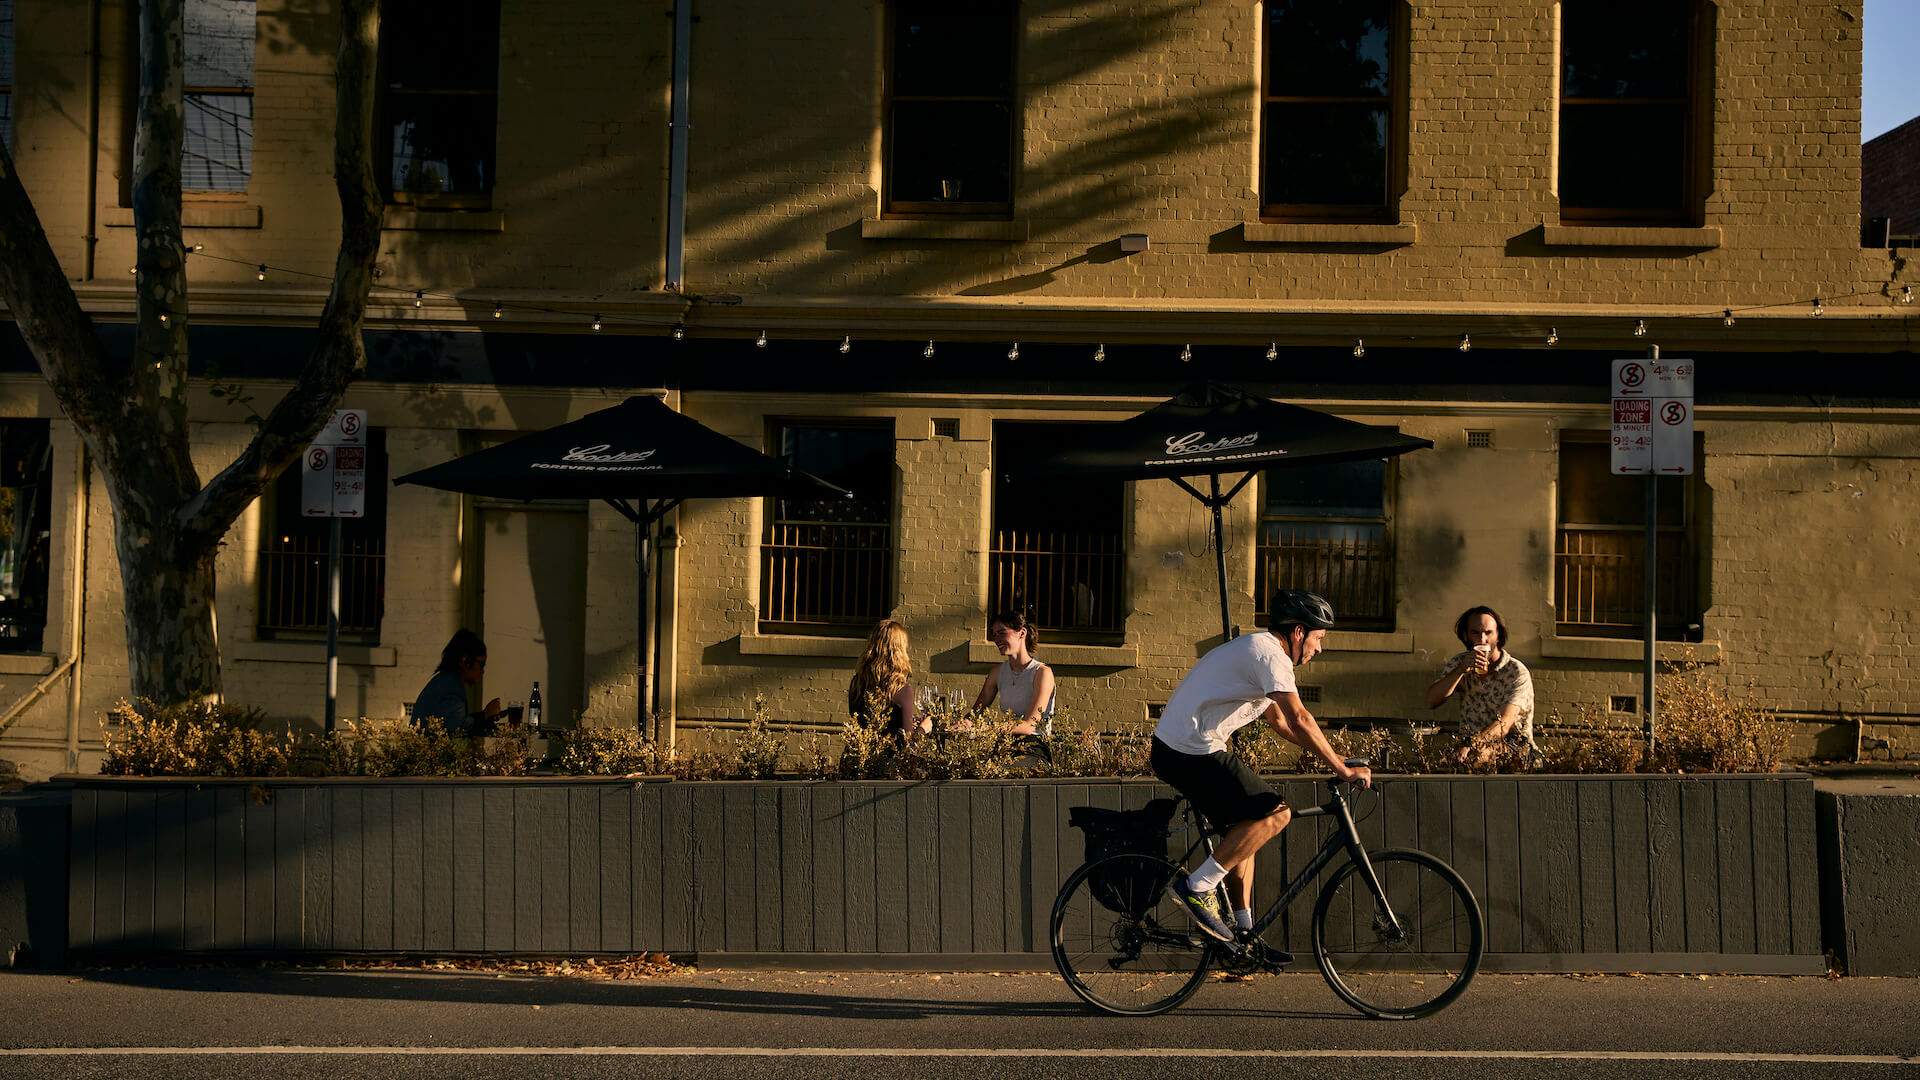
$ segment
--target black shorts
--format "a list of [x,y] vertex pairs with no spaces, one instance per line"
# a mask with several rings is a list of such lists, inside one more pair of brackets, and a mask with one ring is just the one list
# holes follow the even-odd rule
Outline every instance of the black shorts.
[[1156,776],[1186,797],[1214,829],[1223,830],[1240,822],[1265,818],[1285,806],[1283,798],[1269,787],[1244,761],[1228,751],[1194,755],[1174,750],[1155,737],[1152,742],[1149,763]]

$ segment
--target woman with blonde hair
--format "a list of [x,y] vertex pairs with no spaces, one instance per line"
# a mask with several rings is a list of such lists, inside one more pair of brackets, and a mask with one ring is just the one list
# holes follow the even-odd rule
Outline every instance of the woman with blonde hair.
[[848,710],[851,717],[864,726],[882,718],[869,716],[869,700],[876,695],[884,702],[884,733],[904,745],[919,728],[914,692],[910,684],[911,669],[909,636],[904,626],[893,619],[883,619],[874,627],[848,690]]

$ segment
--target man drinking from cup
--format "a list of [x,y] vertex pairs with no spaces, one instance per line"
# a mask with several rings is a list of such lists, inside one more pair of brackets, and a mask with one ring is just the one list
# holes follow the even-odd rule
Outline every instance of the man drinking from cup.
[[1482,766],[1506,754],[1526,765],[1539,754],[1533,739],[1534,694],[1528,669],[1505,651],[1508,633],[1504,622],[1492,608],[1483,605],[1467,609],[1456,622],[1455,635],[1467,649],[1451,658],[1428,689],[1426,699],[1430,708],[1438,708],[1458,692],[1461,698],[1461,728],[1463,742],[1453,760],[1465,766]]

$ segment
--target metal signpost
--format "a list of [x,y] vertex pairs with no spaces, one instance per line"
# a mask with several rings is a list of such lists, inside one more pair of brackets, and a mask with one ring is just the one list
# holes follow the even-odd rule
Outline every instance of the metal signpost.
[[1658,478],[1693,474],[1694,361],[1660,359],[1658,346],[1651,346],[1645,359],[1614,360],[1612,395],[1612,472],[1616,475],[1642,475],[1646,476],[1644,580],[1645,622],[1643,696],[1649,752],[1654,747],[1656,719],[1656,693]]
[[330,734],[335,728],[338,685],[337,649],[340,611],[340,568],[341,518],[363,518],[365,511],[366,477],[366,415],[364,410],[336,410],[331,420],[316,436],[303,458],[302,516],[330,518],[328,558],[329,604],[326,656],[326,678],[325,731]]

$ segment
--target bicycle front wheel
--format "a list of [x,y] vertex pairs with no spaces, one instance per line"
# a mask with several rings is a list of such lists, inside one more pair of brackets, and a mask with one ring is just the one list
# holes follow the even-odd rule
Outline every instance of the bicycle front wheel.
[[1122,853],[1084,865],[1068,878],[1053,906],[1049,936],[1056,967],[1071,990],[1091,1006],[1118,1015],[1156,1015],[1178,1006],[1200,987],[1211,961],[1210,941],[1196,928],[1169,889],[1176,875],[1185,873],[1169,861],[1145,855]]
[[1483,950],[1483,922],[1478,904],[1460,875],[1440,859],[1416,850],[1385,850],[1369,854],[1369,861],[1384,897],[1378,896],[1358,863],[1349,861],[1327,883],[1314,910],[1313,945],[1320,968],[1335,993],[1362,1013],[1384,1019],[1412,1019],[1428,1016],[1447,1006],[1464,992],[1478,968]]

